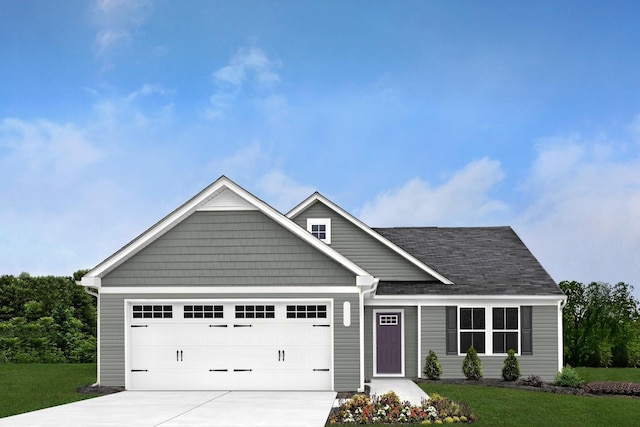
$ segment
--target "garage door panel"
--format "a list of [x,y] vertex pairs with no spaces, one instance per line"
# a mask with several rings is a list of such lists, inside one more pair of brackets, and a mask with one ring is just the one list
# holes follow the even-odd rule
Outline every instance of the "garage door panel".
[[[128,332],[129,364],[129,389],[164,390],[330,390],[332,385],[331,352],[332,326],[327,314],[328,303],[317,304],[267,303],[245,303],[239,302],[200,304],[190,302],[169,304],[164,302],[151,307],[162,307],[162,316],[170,310],[171,318],[132,319]],[[202,312],[212,306],[222,314],[217,318],[195,318],[202,306]],[[261,309],[265,312],[262,318],[245,318],[259,315]],[[319,312],[325,313],[326,318],[317,318]],[[143,304],[141,310],[147,310],[150,305]],[[291,306],[295,307],[294,317],[290,311]],[[244,318],[237,318],[239,312]]]

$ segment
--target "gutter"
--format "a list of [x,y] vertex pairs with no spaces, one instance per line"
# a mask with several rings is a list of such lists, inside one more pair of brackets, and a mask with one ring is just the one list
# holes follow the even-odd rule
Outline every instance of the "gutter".
[[371,288],[367,290],[362,292],[363,299],[368,298],[373,298],[373,296],[369,297],[370,294],[374,294],[377,289],[379,282],[380,279],[375,277],[372,285]]
[[83,285],[81,281],[76,281],[75,283],[80,286],[83,286],[85,292],[94,297],[98,298],[99,296],[97,292],[96,291],[92,291],[92,288],[88,287]]

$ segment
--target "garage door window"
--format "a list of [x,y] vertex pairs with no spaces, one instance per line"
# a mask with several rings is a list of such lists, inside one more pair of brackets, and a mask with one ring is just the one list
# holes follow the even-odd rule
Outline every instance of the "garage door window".
[[258,319],[262,318],[271,319],[275,318],[275,305],[235,305],[235,318],[240,319],[254,319],[254,318]]
[[133,305],[132,310],[133,313],[132,316],[134,319],[145,318],[147,319],[152,318],[172,318],[172,305]]
[[223,305],[184,305],[184,319],[199,318],[223,318]]
[[327,318],[327,305],[287,305],[287,318]]

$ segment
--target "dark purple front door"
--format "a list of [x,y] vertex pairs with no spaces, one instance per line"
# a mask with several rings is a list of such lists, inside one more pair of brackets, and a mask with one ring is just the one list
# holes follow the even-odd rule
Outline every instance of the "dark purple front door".
[[402,328],[401,321],[402,317],[400,312],[388,313],[376,313],[376,370],[377,374],[402,374],[402,335],[401,337]]

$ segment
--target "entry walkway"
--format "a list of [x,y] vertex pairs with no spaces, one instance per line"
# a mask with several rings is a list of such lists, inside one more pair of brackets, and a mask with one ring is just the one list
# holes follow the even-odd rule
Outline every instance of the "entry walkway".
[[394,391],[401,401],[408,401],[412,404],[417,406],[421,405],[423,399],[426,400],[429,398],[425,392],[410,379],[402,378],[373,378],[369,384],[370,388],[370,395],[381,395],[389,391]]
[[0,419],[0,426],[23,427],[116,427],[176,427],[181,426],[206,427],[267,427],[271,426],[298,427],[324,427],[335,398],[336,392],[275,392],[181,391],[177,392],[163,391],[125,391],[117,393]]

